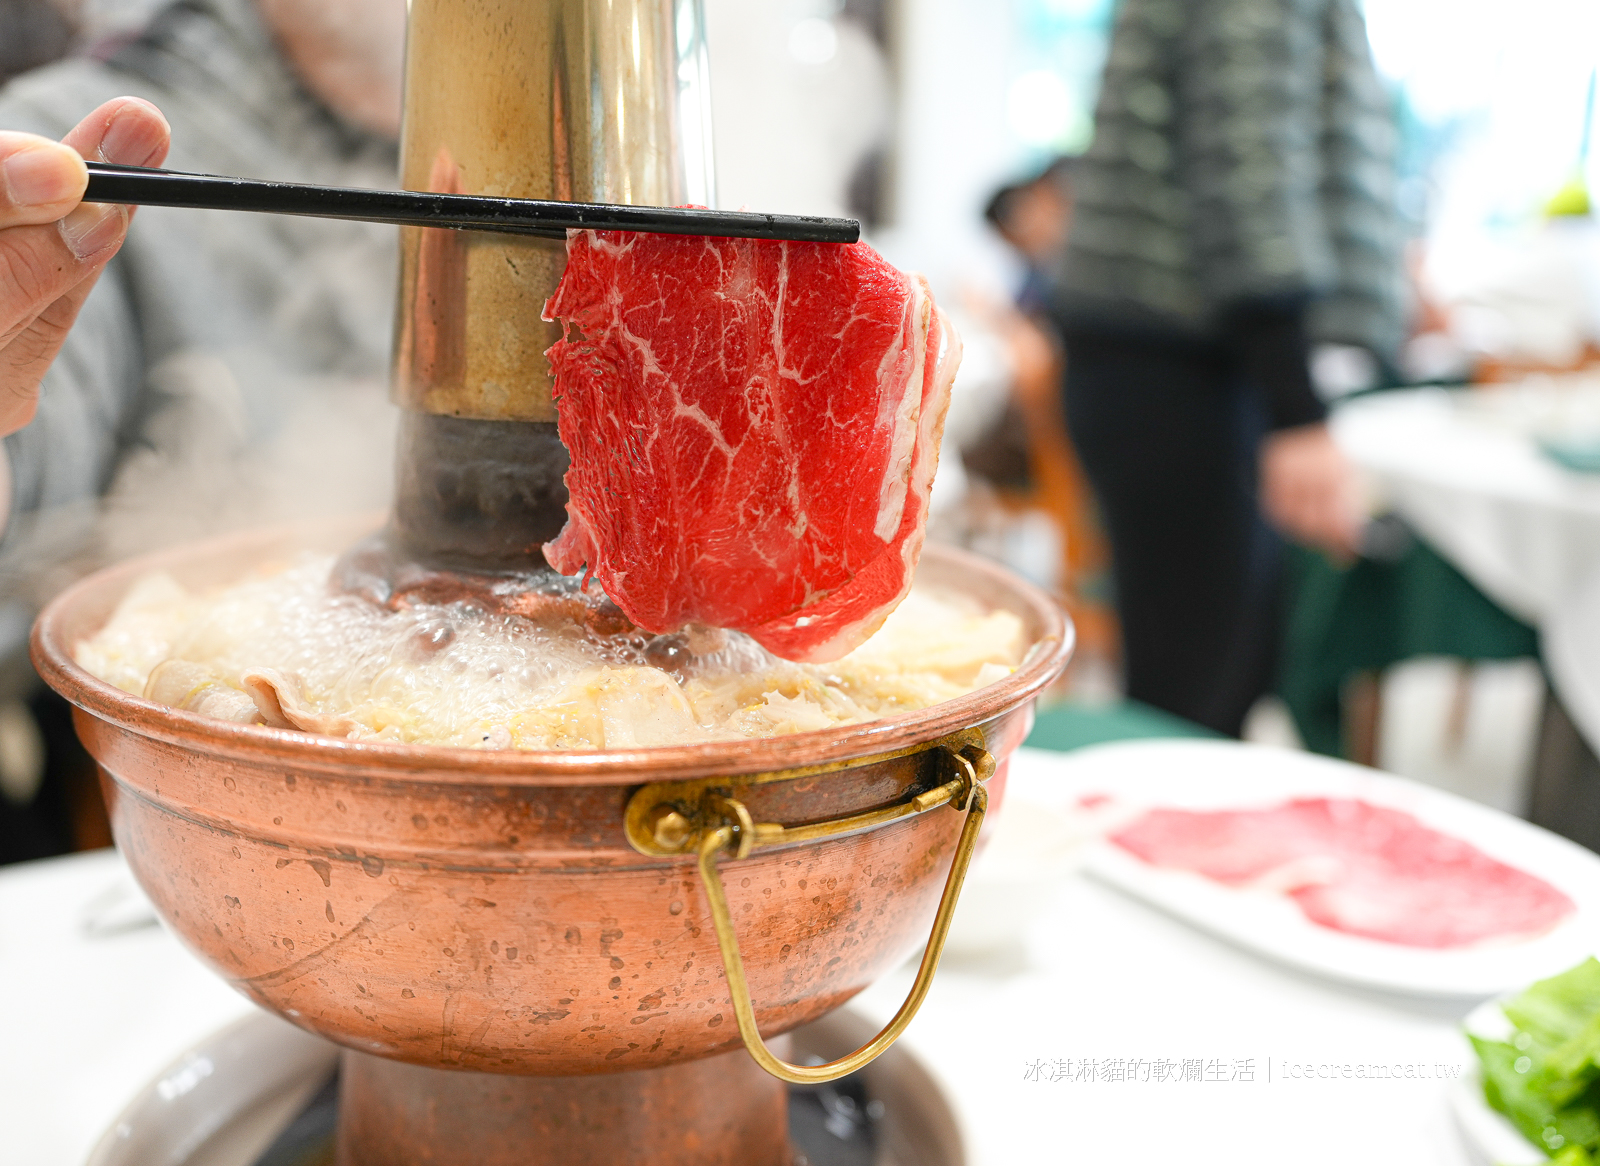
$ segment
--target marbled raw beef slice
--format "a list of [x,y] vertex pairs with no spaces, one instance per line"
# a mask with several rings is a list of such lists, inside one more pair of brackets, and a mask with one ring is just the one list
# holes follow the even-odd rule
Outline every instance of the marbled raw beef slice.
[[567,325],[566,336],[549,350],[562,439],[572,454],[567,525],[545,554],[565,574],[586,568],[637,625],[660,633],[694,622],[745,631],[782,657],[816,661],[838,658],[869,636],[907,592],[922,543],[928,496],[960,343],[932,302],[924,282],[896,271],[869,247],[574,231],[567,270],[544,314]]

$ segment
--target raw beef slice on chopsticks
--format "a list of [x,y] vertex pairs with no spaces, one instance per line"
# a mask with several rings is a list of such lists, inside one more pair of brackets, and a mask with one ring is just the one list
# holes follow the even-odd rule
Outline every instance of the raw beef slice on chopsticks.
[[868,246],[572,231],[566,271],[544,314],[564,324],[564,338],[549,349],[561,437],[572,455],[567,524],[544,554],[565,575],[585,568],[640,628],[663,633],[692,622],[743,631],[779,656],[800,661],[835,660],[867,639],[908,592],[923,542],[929,494],[961,343],[920,278],[899,273]]

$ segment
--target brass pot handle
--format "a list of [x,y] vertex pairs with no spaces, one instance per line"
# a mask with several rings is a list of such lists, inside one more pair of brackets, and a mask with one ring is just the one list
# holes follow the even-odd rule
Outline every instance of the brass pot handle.
[[[957,777],[904,803],[884,810],[793,828],[767,823],[754,824],[745,805],[733,799],[712,794],[707,809],[722,816],[722,824],[704,831],[698,842],[698,865],[710,905],[730,995],[740,1034],[749,1053],[766,1072],[791,1083],[812,1084],[832,1081],[863,1067],[885,1051],[901,1034],[915,1016],[930,989],[985,815],[988,795],[983,783],[994,773],[995,761],[984,748],[969,745],[962,749],[943,747],[957,768]],[[947,805],[967,812],[927,945],[910,992],[890,1022],[864,1046],[845,1056],[817,1067],[788,1063],[770,1052],[759,1031],[739,949],[739,943],[717,863],[723,850],[743,858],[752,847],[838,834]]]

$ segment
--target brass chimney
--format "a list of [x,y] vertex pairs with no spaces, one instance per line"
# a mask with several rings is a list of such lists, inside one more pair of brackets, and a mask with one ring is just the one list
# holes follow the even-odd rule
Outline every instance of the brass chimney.
[[[402,185],[413,190],[649,205],[714,204],[703,0],[411,0],[408,32],[401,155]],[[558,439],[545,351],[560,333],[540,316],[565,267],[565,246],[561,242],[435,229],[403,228],[393,396],[402,409],[396,512],[390,540],[401,556],[426,566],[478,572],[525,570],[543,565],[538,545],[556,535],[564,520],[566,454]]]

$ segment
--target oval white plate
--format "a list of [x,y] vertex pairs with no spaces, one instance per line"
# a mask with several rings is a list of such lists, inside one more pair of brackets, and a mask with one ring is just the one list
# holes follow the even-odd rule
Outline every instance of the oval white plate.
[[338,1047],[264,1011],[251,1014],[204,1039],[167,1068],[133,1098],[90,1155],[85,1166],[250,1166],[272,1143],[282,1129],[325,1083],[337,1065]]
[[1425,825],[1474,845],[1488,855],[1547,881],[1571,897],[1578,910],[1550,932],[1527,940],[1447,950],[1412,948],[1349,935],[1311,923],[1286,895],[1231,888],[1192,873],[1155,868],[1103,840],[1090,849],[1085,869],[1098,879],[1206,931],[1259,954],[1305,970],[1352,983],[1416,995],[1477,999],[1496,995],[1566,969],[1600,949],[1600,856],[1520,819],[1414,782],[1317,755],[1227,741],[1174,740],[1119,743],[1059,755],[1024,749],[1013,761],[1013,779],[1035,799],[1046,789],[1059,805],[1074,806],[1086,797],[1108,797],[1112,803],[1094,809],[1106,834],[1152,807],[1207,809],[1269,807],[1295,797],[1324,796],[1355,798],[1410,813]]

